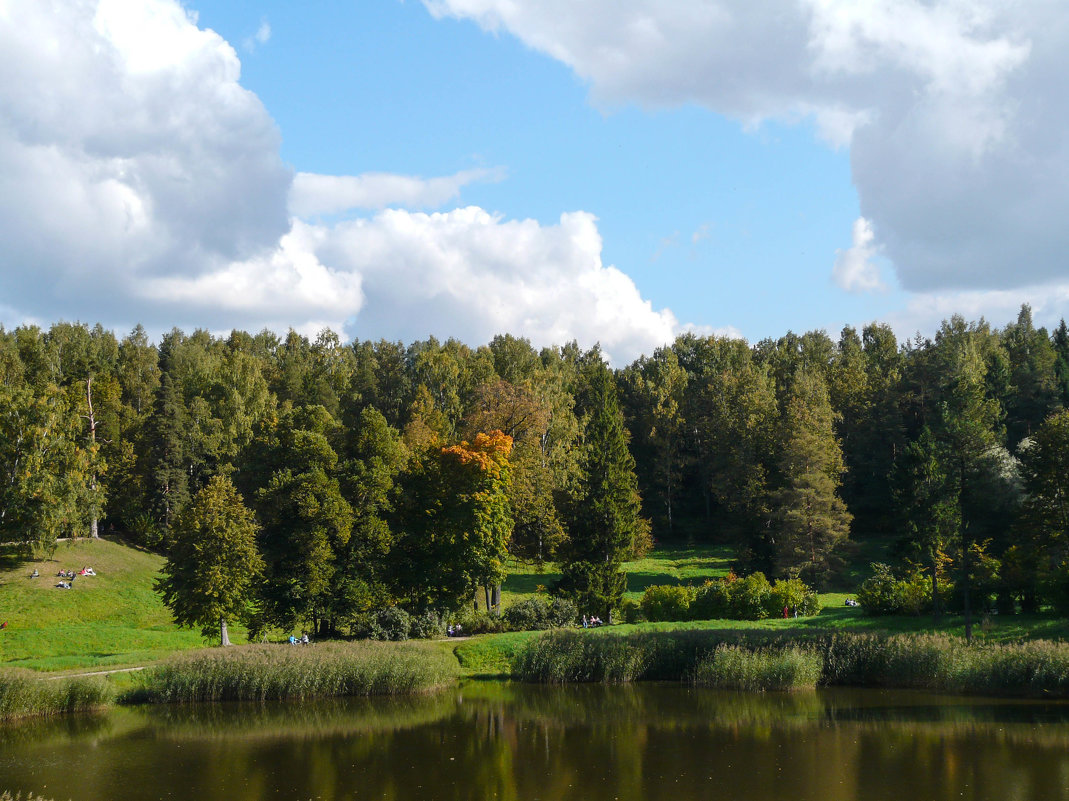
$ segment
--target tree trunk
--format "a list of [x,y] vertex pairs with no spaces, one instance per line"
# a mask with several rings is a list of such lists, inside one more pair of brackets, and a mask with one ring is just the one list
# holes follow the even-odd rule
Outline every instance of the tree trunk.
[[929,553],[932,594],[934,624],[939,625],[941,618],[940,597],[939,597],[937,577],[937,565],[934,551]]
[[483,589],[484,593],[484,597],[486,609],[488,613],[491,611],[491,593],[489,585],[484,585]]
[[232,645],[228,635],[227,622],[225,617],[220,617],[220,627],[221,641],[220,645],[224,647]]
[[501,599],[501,584],[499,582],[493,586],[491,599],[494,607],[500,611]]
[[[95,415],[92,402],[91,390],[92,376],[87,378],[86,383],[88,414],[86,418],[89,424],[90,441],[94,447],[96,443],[96,424]],[[95,470],[91,473],[90,486],[91,492],[94,498],[94,506],[92,511],[91,526],[91,538],[99,538],[98,521],[98,511],[95,500],[97,491],[97,476]]]

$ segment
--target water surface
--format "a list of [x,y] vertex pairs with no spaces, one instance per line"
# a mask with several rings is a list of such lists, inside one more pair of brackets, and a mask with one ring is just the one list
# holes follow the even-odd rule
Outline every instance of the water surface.
[[1069,801],[1069,704],[972,699],[903,692],[830,690],[789,694],[748,695],[664,685],[548,687],[485,682],[429,697],[265,705],[214,705],[120,709],[101,715],[21,724],[0,729],[0,789],[31,791],[59,801],[140,801],[150,799],[253,801],[261,799],[384,799],[422,801],[441,799],[564,799],[638,801],[704,799],[743,799],[755,801],[967,799]]

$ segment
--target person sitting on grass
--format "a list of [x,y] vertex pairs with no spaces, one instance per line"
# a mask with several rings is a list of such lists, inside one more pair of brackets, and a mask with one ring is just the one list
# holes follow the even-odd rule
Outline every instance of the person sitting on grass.
[[33,572],[30,577],[31,578],[38,578],[40,574],[37,568],[34,568]]
[[296,645],[298,641],[297,640],[295,636],[291,634],[288,639],[289,644],[292,645]]
[[300,642],[305,645],[309,644],[310,641],[307,633],[303,631],[302,636]]

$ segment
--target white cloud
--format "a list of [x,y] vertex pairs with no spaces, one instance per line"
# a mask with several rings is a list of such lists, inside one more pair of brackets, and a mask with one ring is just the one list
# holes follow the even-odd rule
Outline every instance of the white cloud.
[[850,292],[869,292],[885,290],[886,286],[881,279],[878,266],[873,261],[879,249],[875,242],[875,236],[870,222],[861,216],[854,223],[852,229],[852,246],[845,250],[838,250],[832,276],[836,284],[843,289]]
[[1049,281],[1064,273],[1064,254],[1069,248],[1069,230],[1061,218],[1069,203],[1069,108],[1064,100],[1064,76],[1069,68],[1069,18],[1059,3],[1006,3],[996,0],[797,0],[786,2],[619,0],[423,0],[433,15],[471,19],[488,31],[509,31],[529,46],[563,62],[589,83],[595,103],[668,107],[696,102],[752,126],[766,119],[812,119],[829,143],[848,146],[862,214],[880,233],[881,245],[907,291],[971,288],[1001,289]]
[[362,275],[365,306],[349,330],[356,336],[383,336],[408,340],[432,333],[480,343],[505,330],[526,337],[538,344],[564,343],[574,338],[587,347],[599,341],[615,361],[628,360],[674,338],[678,323],[668,310],[655,311],[627,275],[601,261],[602,242],[593,216],[583,212],[563,214],[558,225],[546,226],[532,220],[504,220],[476,207],[431,214],[386,209],[371,219],[339,223],[316,253],[323,261]]
[[1035,325],[1054,329],[1061,319],[1069,317],[1069,283],[1063,280],[1010,290],[943,292],[920,293],[911,297],[904,308],[889,314],[887,320],[901,340],[912,336],[918,332],[925,336],[933,336],[942,322],[956,313],[969,320],[985,319],[995,327],[1000,327],[1016,320],[1022,303],[1031,305]]
[[[580,212],[563,215],[558,224],[502,219],[476,207],[433,214],[389,209],[369,218],[322,224],[290,218],[290,206],[300,216],[331,215],[353,208],[432,207],[447,202],[472,181],[501,180],[503,170],[468,170],[433,179],[375,174],[348,176],[293,175],[281,162],[279,132],[257,97],[240,86],[240,63],[233,48],[214,32],[203,30],[175,0],[39,0],[19,4],[0,1],[0,318],[7,322],[82,318],[125,330],[140,321],[156,333],[172,326],[313,331],[324,325],[369,337],[457,336],[476,344],[506,330],[544,345],[577,339],[586,346],[600,340],[611,355],[625,360],[671,339],[677,323],[669,310],[654,311],[625,274],[601,263],[601,239],[593,216]],[[265,24],[257,40],[265,42],[270,32]]]
[[270,40],[272,31],[268,21],[264,19],[254,34],[246,38],[243,43],[244,49],[249,52],[255,51],[258,46],[265,44]]
[[421,209],[437,207],[458,197],[462,188],[470,183],[483,181],[494,182],[505,179],[504,168],[478,168],[458,172],[452,175],[427,179],[411,176],[381,173],[368,173],[357,176],[337,176],[298,172],[290,192],[289,205],[291,212],[300,217],[337,214],[355,209],[369,209],[376,210],[392,206]]

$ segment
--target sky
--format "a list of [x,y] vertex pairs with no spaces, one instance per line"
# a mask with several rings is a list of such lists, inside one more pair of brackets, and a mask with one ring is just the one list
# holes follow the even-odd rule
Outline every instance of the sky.
[[279,0],[0,0],[0,322],[7,326],[68,320],[102,323],[122,334],[140,322],[155,336],[170,329],[338,331],[346,339],[455,337],[476,346],[505,331],[542,345],[597,342],[620,365],[687,332],[759,338],[886,321],[901,338],[931,333],[952,313],[1004,326],[1029,302],[1038,325],[1068,317],[1069,103],[1062,88],[1069,63],[1069,18],[1057,0],[783,0],[354,0],[301,4]]

